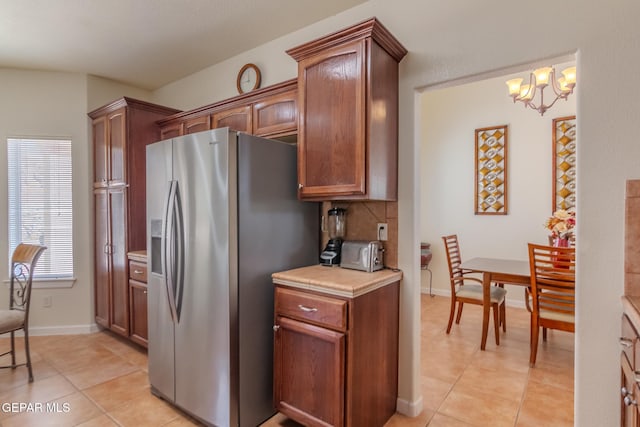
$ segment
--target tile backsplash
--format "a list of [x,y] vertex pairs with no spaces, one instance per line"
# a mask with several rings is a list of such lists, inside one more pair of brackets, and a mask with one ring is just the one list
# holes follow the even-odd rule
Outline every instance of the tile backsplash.
[[[397,268],[398,262],[398,215],[397,202],[369,202],[322,202],[322,213],[326,221],[327,211],[333,207],[345,208],[347,210],[346,221],[346,233],[345,240],[378,240],[377,231],[377,223],[388,223],[388,240],[382,242],[385,249],[385,266],[389,268]],[[322,231],[322,247],[324,247],[328,240],[328,233]]]
[[640,180],[628,180],[626,186],[625,223],[624,266],[625,296],[640,296]]

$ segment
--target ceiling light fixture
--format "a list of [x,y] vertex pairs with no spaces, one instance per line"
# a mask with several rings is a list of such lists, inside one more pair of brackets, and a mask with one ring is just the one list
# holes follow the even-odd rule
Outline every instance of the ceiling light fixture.
[[[529,80],[529,84],[522,85],[523,79],[521,78],[512,79],[506,82],[509,89],[509,95],[513,98],[513,102],[520,101],[524,103],[525,107],[529,107],[537,111],[542,115],[559,99],[566,99],[574,90],[576,83],[576,66],[565,69],[562,72],[563,77],[555,79],[555,69],[552,67],[547,67],[539,68],[530,73]],[[544,89],[550,85],[552,86],[555,97],[550,104],[544,104]],[[533,101],[538,90],[540,94],[540,98],[538,103]]]

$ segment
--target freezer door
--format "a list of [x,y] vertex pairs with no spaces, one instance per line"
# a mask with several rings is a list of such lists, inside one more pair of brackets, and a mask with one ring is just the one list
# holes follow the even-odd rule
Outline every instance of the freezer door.
[[166,140],[147,146],[146,169],[147,177],[146,181],[147,209],[147,247],[149,271],[148,276],[148,358],[149,380],[153,391],[171,401],[175,400],[174,363],[174,325],[172,319],[168,296],[163,253],[166,246],[166,211],[168,203],[172,178],[172,140]]
[[232,388],[232,364],[230,359],[232,343],[231,330],[235,326],[230,324],[232,299],[230,290],[233,280],[230,276],[230,252],[236,253],[230,238],[235,228],[234,213],[230,215],[231,206],[235,206],[234,197],[230,197],[229,186],[235,185],[235,167],[228,166],[235,163],[236,137],[226,128],[184,136],[173,145],[174,162],[173,179],[177,183],[180,193],[184,238],[184,286],[178,290],[177,304],[178,320],[175,326],[175,351],[176,403],[185,410],[208,423],[219,426],[236,425],[235,392]]

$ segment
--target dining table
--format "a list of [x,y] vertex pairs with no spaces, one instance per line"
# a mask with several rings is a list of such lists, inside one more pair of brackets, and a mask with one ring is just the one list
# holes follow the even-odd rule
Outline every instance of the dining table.
[[515,285],[526,286],[530,286],[530,267],[528,261],[496,258],[487,258],[477,257],[461,263],[460,268],[464,271],[468,271],[482,274],[483,300],[483,319],[481,345],[481,350],[485,350],[488,332],[490,313],[490,287],[492,283]]

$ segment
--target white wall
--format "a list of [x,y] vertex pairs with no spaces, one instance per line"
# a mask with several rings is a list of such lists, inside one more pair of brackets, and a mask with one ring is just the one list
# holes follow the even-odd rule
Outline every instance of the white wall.
[[[60,333],[82,333],[95,329],[93,299],[93,211],[92,184],[93,164],[90,120],[87,115],[88,111],[124,95],[149,98],[148,92],[95,77],[69,73],[0,69],[0,165],[6,165],[7,159],[6,141],[8,137],[69,137],[72,141],[73,193],[73,239],[75,283],[72,288],[34,289],[31,308],[30,331],[32,335]],[[0,218],[0,224],[8,224],[7,187],[7,168],[2,166],[0,170]],[[0,227],[0,281],[8,277],[8,252],[7,227]],[[53,305],[49,308],[44,308],[42,299],[46,296],[51,296]],[[0,298],[2,305],[6,306],[6,298]]]
[[[267,76],[265,85],[294,77],[295,66],[282,50],[376,15],[410,51],[400,66],[399,237],[399,266],[405,272],[401,293],[401,339],[399,394],[410,410],[420,408],[419,361],[420,348],[419,319],[419,248],[420,180],[419,167],[420,141],[419,137],[420,105],[416,90],[423,87],[517,65],[577,52],[580,92],[576,97],[580,148],[578,154],[578,232],[580,236],[577,279],[580,284],[577,299],[575,422],[582,427],[610,425],[618,420],[619,351],[616,339],[621,311],[620,297],[623,292],[623,204],[625,179],[640,177],[637,110],[640,86],[631,84],[633,71],[640,67],[640,29],[636,22],[640,12],[640,3],[630,0],[568,0],[560,4],[551,0],[540,0],[534,8],[548,13],[533,13],[530,4],[502,0],[441,2],[417,0],[371,0],[366,3],[205,70],[191,80],[186,78],[157,93],[157,101],[180,108],[189,108],[234,94],[235,75],[241,64],[257,61]],[[212,91],[201,84],[211,81],[230,89]]]
[[[463,260],[478,256],[527,260],[527,242],[546,244],[548,232],[543,226],[545,220],[552,212],[552,119],[575,114],[575,102],[579,88],[566,100],[560,100],[543,116],[531,109],[525,109],[522,103],[513,104],[504,81],[517,77],[527,77],[527,73],[523,72],[440,89],[425,91],[420,98],[421,188],[421,212],[420,216],[422,241],[430,242],[433,256],[430,266],[433,276],[432,286],[436,294],[450,295],[449,276],[442,236],[450,234],[458,234]],[[507,160],[507,189],[508,215],[474,215],[474,129],[499,125],[508,125]],[[508,303],[523,306],[523,287],[508,287]],[[422,290],[428,292],[429,274],[426,270],[422,274]],[[573,63],[554,64],[558,73]],[[551,88],[547,88],[545,94],[549,100]]]
[[[7,158],[6,141],[8,137],[67,137],[72,140],[73,196],[74,272],[77,280],[71,289],[35,289],[32,296],[31,323],[33,333],[37,334],[52,329],[64,327],[72,331],[87,331],[92,323],[93,307],[90,303],[92,292],[92,247],[89,238],[92,234],[89,198],[90,191],[89,172],[89,153],[86,126],[86,76],[77,74],[0,69],[0,161],[0,165],[6,165]],[[8,224],[7,189],[7,172],[4,166],[0,168],[0,204],[0,224]],[[0,228],[0,278],[8,278],[8,255],[7,227]],[[52,297],[52,308],[43,308],[42,299],[45,295]],[[3,305],[6,298],[2,297]]]

